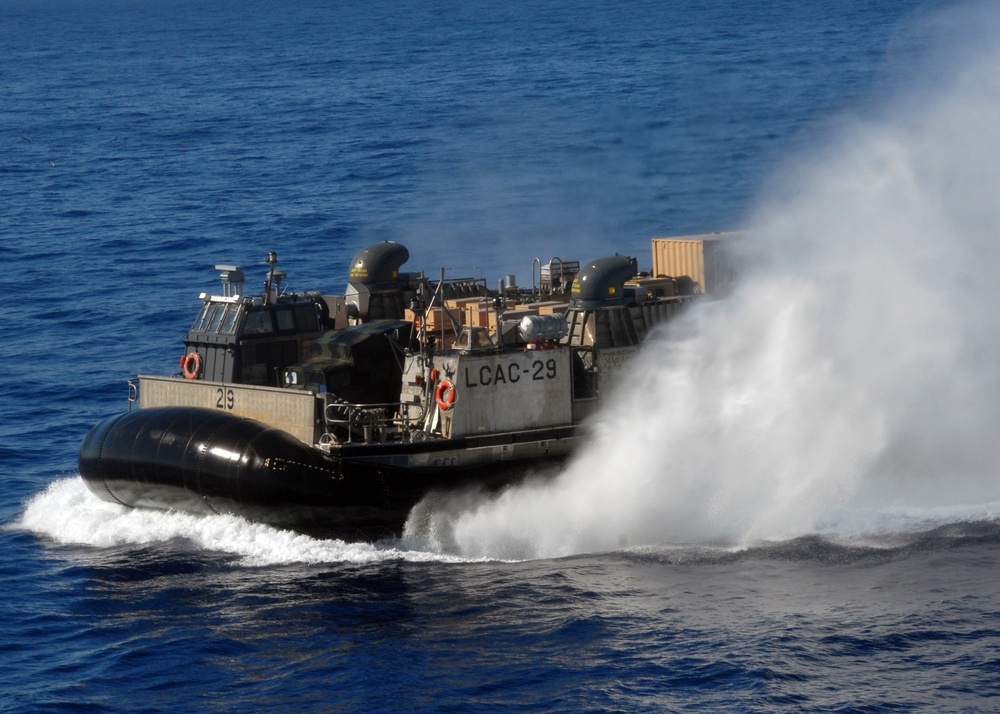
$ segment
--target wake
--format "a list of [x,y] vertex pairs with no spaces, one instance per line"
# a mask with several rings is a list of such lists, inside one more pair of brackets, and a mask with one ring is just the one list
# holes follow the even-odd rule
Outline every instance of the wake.
[[80,476],[56,480],[43,492],[33,497],[26,505],[25,511],[14,527],[46,537],[59,544],[106,548],[186,540],[195,548],[235,556],[242,566],[257,567],[290,564],[352,563],[363,564],[403,560],[415,562],[455,562],[469,559],[439,553],[407,550],[397,541],[371,543],[324,540],[246,520],[238,516],[226,515],[209,516],[123,507],[100,500],[89,491]]
[[[414,513],[413,519],[423,518],[424,536],[412,534],[372,543],[320,539],[227,515],[210,516],[123,507],[98,500],[77,476],[57,480],[27,503],[24,513],[11,527],[32,532],[60,545],[104,549],[184,541],[190,548],[234,557],[240,566],[253,568],[274,566],[343,564],[376,565],[389,562],[452,563],[511,562],[547,556],[537,554],[539,542],[517,541],[518,548],[505,547],[487,555],[470,556],[459,553],[456,543],[449,540],[456,519],[469,512],[470,499],[482,501],[481,494],[439,494]],[[813,534],[782,541],[731,543],[620,543],[606,551],[628,559],[666,564],[719,564],[744,559],[816,560],[843,563],[891,559],[918,549],[937,549],[975,540],[1000,544],[1000,503],[989,508],[959,509],[942,508],[918,513],[882,512],[878,529],[871,530],[872,520],[865,517],[863,530],[847,520]]]

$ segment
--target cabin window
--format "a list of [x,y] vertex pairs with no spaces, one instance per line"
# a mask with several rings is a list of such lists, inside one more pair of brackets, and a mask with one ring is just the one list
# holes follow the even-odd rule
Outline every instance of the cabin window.
[[464,327],[454,345],[456,349],[465,350],[469,350],[493,348],[494,346],[486,328],[478,327]]
[[313,332],[319,330],[315,307],[312,303],[296,306],[295,311],[295,315],[296,323],[300,332]]
[[209,331],[213,323],[217,324],[217,317],[220,311],[220,305],[209,303],[204,308],[201,315],[201,319],[195,329],[200,332],[205,332]]
[[290,331],[294,330],[293,312],[289,309],[283,309],[275,312],[275,316],[277,320],[277,329],[280,331]]
[[244,327],[243,334],[248,335],[267,334],[273,332],[273,329],[270,312],[259,310],[248,313]]
[[236,305],[231,305],[227,311],[225,320],[222,326],[221,333],[226,334],[235,334],[236,322],[240,312],[240,308]]
[[203,331],[205,325],[207,325],[211,304],[205,304],[199,313],[192,326],[192,331]]
[[225,312],[225,306],[220,305],[216,305],[211,312],[209,323],[206,329],[207,332],[214,333],[218,330],[220,323]]

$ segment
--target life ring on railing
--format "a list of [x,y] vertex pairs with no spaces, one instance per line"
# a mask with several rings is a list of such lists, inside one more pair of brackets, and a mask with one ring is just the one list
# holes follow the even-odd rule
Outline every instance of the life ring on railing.
[[439,408],[443,411],[449,410],[454,403],[456,398],[457,392],[456,388],[450,380],[444,378],[438,385],[436,389],[435,396]]
[[197,379],[201,372],[202,366],[202,361],[199,352],[191,352],[181,359],[181,367],[185,378],[189,380]]

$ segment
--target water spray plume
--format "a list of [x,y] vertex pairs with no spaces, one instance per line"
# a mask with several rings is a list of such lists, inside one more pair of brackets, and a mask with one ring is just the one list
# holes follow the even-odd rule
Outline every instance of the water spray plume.
[[877,118],[844,120],[816,155],[802,158],[772,183],[750,221],[749,241],[758,257],[731,298],[700,307],[653,338],[593,428],[591,442],[556,479],[538,480],[460,508],[422,506],[407,528],[407,537],[471,557],[548,557],[648,543],[745,543],[825,531],[848,537],[955,519],[993,518],[1000,504],[1000,148],[1000,10],[980,4],[937,22],[943,37],[962,37],[961,63],[947,68],[939,64],[948,53],[932,51],[934,88],[913,86],[882,109]]

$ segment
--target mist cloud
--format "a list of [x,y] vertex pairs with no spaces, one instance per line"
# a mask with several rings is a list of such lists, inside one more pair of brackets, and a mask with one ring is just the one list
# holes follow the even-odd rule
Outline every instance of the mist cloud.
[[540,480],[460,509],[441,508],[436,519],[422,508],[420,526],[412,523],[407,536],[420,539],[433,529],[436,545],[469,556],[512,557],[550,556],[652,543],[741,543],[829,530],[868,532],[918,520],[991,517],[1000,498],[1000,91],[1000,12],[995,5],[971,4],[928,21],[929,49],[904,87],[864,117],[844,118],[812,155],[799,157],[766,187],[748,224],[754,250],[761,256],[731,299],[701,306],[654,338],[637,361],[635,374],[594,425],[592,441],[555,480]]

